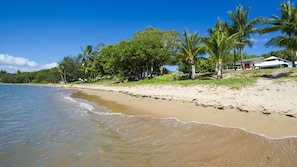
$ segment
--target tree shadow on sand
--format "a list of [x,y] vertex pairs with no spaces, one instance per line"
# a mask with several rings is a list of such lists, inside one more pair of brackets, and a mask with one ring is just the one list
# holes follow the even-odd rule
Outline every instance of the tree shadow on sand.
[[266,74],[261,76],[261,77],[269,79],[277,79],[285,77],[291,77],[294,73],[294,72],[287,69],[279,69],[275,70],[272,74]]

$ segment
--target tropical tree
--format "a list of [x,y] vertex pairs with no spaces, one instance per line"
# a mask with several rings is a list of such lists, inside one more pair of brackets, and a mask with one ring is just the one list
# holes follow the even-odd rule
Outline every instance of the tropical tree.
[[231,50],[233,49],[236,44],[236,40],[238,39],[238,34],[229,35],[229,33],[226,22],[225,24],[219,19],[216,24],[214,28],[208,30],[210,36],[204,38],[205,43],[204,47],[205,47],[207,52],[209,52],[216,62],[217,79],[221,79],[222,77],[222,66],[223,58],[229,55]]
[[95,60],[95,64],[97,64],[98,69],[104,73],[111,75],[117,75],[121,79],[138,80],[142,79],[146,77],[152,77],[163,73],[163,66],[170,63],[170,58],[174,51],[175,45],[175,40],[177,39],[178,33],[177,31],[163,31],[160,29],[149,27],[141,31],[139,31],[134,34],[133,38],[129,40],[125,40],[113,45],[108,45],[100,50],[100,58]]
[[67,83],[66,76],[66,71],[65,67],[61,64],[59,64],[57,68],[61,78],[61,82],[65,84]]
[[[260,19],[259,18],[255,18],[250,21],[248,19],[251,8],[249,7],[244,9],[241,5],[237,7],[235,12],[229,11],[228,13],[231,19],[231,27],[229,30],[232,34],[237,33],[238,38],[237,39],[238,45],[234,46],[239,50],[241,62],[241,68],[244,69],[243,58],[243,52],[245,45],[252,46],[253,42],[249,39],[251,34],[258,32],[259,32],[259,29],[254,27],[260,22]],[[236,58],[235,54],[235,48],[234,51],[234,62],[236,61],[235,58]]]
[[[167,64],[171,64],[174,60],[174,56],[177,50],[180,37],[180,36],[179,32],[175,30],[171,30],[163,31],[160,29],[149,26],[142,31],[139,31],[135,33],[133,38],[132,41],[137,41],[148,42],[149,45],[145,45],[147,49],[143,48],[143,50],[147,50],[147,56],[153,56],[153,58],[148,60],[156,61],[154,62],[157,63],[153,66],[158,66],[159,74],[163,74],[164,65]],[[148,50],[154,51],[154,54],[155,55],[151,55],[153,52],[149,52]],[[150,43],[155,44],[152,48]]]
[[84,78],[86,77],[83,71],[81,71],[82,66],[78,60],[78,59],[79,58],[70,56],[66,56],[57,64],[59,64],[57,68],[58,71],[60,75],[61,80],[63,83],[67,83],[69,81],[71,82],[76,81],[80,78]]
[[266,46],[278,46],[287,48],[290,52],[290,56],[292,61],[293,67],[295,67],[294,52],[297,48],[297,8],[294,4],[289,1],[285,2],[280,4],[280,12],[281,16],[271,15],[270,18],[263,18],[262,20],[264,24],[270,25],[262,29],[262,34],[266,33],[280,31],[281,35],[271,38],[266,44]]
[[180,54],[185,61],[186,59],[187,64],[190,66],[191,72],[189,72],[189,75],[190,79],[195,79],[195,70],[196,66],[195,65],[196,56],[205,52],[201,44],[203,43],[202,39],[198,34],[197,32],[192,33],[194,34],[189,34],[188,30],[186,28],[183,35],[183,40],[181,44],[181,50]]
[[88,45],[83,49],[83,53],[78,55],[78,60],[82,63],[84,72],[87,76],[88,75],[93,72],[93,67],[92,69],[94,58],[95,60],[95,56],[96,56],[92,49],[92,46],[90,45]]
[[53,68],[51,69],[47,69],[41,70],[34,72],[36,73],[34,79],[31,81],[34,83],[55,83],[59,82],[60,79],[58,70],[57,68]]

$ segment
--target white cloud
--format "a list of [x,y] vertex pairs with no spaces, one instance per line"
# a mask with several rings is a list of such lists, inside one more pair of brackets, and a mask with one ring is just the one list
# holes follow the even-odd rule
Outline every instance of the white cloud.
[[49,69],[57,66],[58,65],[56,62],[48,64],[43,65],[39,65],[34,61],[29,60],[25,58],[13,56],[6,54],[1,54],[0,52],[0,69],[3,70],[4,70],[10,73],[14,73],[18,71],[18,70],[23,72],[36,71],[42,69]]
[[17,57],[11,56],[7,54],[0,54],[0,65],[5,65],[20,66],[29,67],[33,67],[37,66],[37,63],[21,57]]
[[46,64],[41,67],[41,69],[50,69],[58,66],[58,63],[54,62],[52,63]]

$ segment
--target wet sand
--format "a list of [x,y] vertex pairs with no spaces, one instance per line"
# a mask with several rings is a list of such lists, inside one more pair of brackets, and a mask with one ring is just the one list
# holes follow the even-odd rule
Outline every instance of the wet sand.
[[[71,88],[75,88],[80,91],[72,95],[77,98],[83,98],[107,107],[108,109],[113,111],[131,115],[148,115],[159,118],[174,118],[183,122],[192,122],[212,124],[223,127],[230,127],[239,128],[252,133],[270,138],[297,137],[297,119],[279,112],[270,112],[269,110],[265,110],[267,113],[256,111],[251,111],[241,110],[233,106],[207,106],[199,104],[195,100],[191,101],[187,99],[181,100],[169,98],[165,96],[149,96],[146,94],[136,93],[138,94],[131,94],[131,92],[127,92],[125,87],[108,87],[100,85],[93,85],[86,84],[82,85],[72,85]],[[146,87],[138,86],[138,89],[145,89]]]

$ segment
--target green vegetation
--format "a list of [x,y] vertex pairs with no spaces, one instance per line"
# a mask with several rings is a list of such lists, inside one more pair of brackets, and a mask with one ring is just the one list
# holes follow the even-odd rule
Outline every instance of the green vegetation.
[[181,45],[181,49],[180,54],[182,58],[183,59],[187,62],[190,67],[191,70],[190,75],[190,79],[195,79],[196,68],[195,59],[196,56],[202,53],[204,53],[205,48],[204,50],[203,48],[200,44],[203,42],[201,37],[199,37],[197,32],[193,33],[194,34],[189,34],[188,30],[186,29],[184,33],[184,37],[183,42]]
[[[250,23],[248,19],[251,8],[249,7],[245,9],[244,9],[241,5],[236,8],[236,12],[231,12],[233,11],[228,12],[232,22],[232,25],[228,28],[229,30],[229,34],[231,31],[231,34],[237,34],[237,38],[236,40],[237,44],[235,46],[234,52],[236,52],[236,49],[239,49],[241,64],[241,68],[244,69],[243,58],[243,50],[245,46],[245,45],[252,46],[252,41],[249,39],[251,34],[258,32],[259,32],[259,29],[258,28],[254,28],[258,23],[259,25],[260,20],[259,18],[255,18],[250,21]],[[234,65],[235,63],[235,58],[236,58],[234,53]]]
[[279,17],[275,15],[271,15],[271,17],[269,18],[262,18],[262,22],[265,24],[268,24],[268,26],[262,29],[262,34],[272,32],[279,31],[283,34],[282,35],[271,38],[266,44],[268,46],[275,46],[284,47],[288,50],[290,51],[291,60],[294,68],[295,66],[295,59],[294,52],[296,52],[297,44],[297,8],[294,4],[289,1],[285,2],[280,5],[280,12],[281,16]]
[[[246,77],[246,76],[227,78],[217,80],[213,73],[208,73],[203,75],[199,75],[195,77],[198,79],[192,80],[187,80],[188,76],[184,74],[172,73],[171,74],[167,74],[153,78],[154,79],[145,79],[140,81],[134,82],[127,82],[120,84],[125,86],[140,85],[150,84],[161,85],[173,85],[188,86],[201,85],[222,86],[227,86],[234,89],[239,89],[245,86],[248,86],[253,84],[257,82],[257,77]],[[112,84],[115,85],[119,85],[117,84]]]
[[206,51],[210,53],[210,55],[214,58],[216,62],[216,66],[217,78],[220,79],[222,78],[222,72],[223,68],[222,67],[223,59],[228,56],[232,48],[234,48],[236,43],[235,42],[238,34],[236,33],[232,35],[230,35],[228,29],[226,28],[226,24],[225,24],[220,20],[218,20],[213,29],[209,29],[209,31],[210,37],[204,39],[205,41],[205,45]]
[[[187,86],[188,85],[204,84],[211,85],[223,85],[238,88],[254,83],[258,77],[283,78],[293,80],[295,72],[267,70],[233,70],[223,71],[223,67],[232,67],[236,64],[235,60],[241,59],[241,66],[243,66],[242,59],[247,58],[256,57],[256,55],[248,55],[242,51],[246,45],[253,46],[249,36],[254,33],[261,32],[262,34],[276,31],[280,31],[282,35],[274,37],[268,41],[267,46],[278,46],[286,49],[272,52],[262,55],[263,56],[276,56],[287,59],[288,52],[293,63],[295,58],[294,53],[297,47],[297,9],[295,5],[289,1],[280,4],[280,17],[273,15],[269,18],[259,18],[249,19],[250,8],[245,8],[238,6],[234,12],[230,11],[228,13],[231,19],[231,24],[218,19],[214,27],[209,29],[209,36],[202,37],[198,35],[198,31],[190,34],[186,28],[182,36],[177,30],[168,30],[164,31],[150,26],[141,31],[136,31],[131,39],[124,40],[114,44],[105,45],[101,43],[96,46],[87,45],[82,49],[82,53],[76,56],[66,56],[58,63],[58,67],[46,70],[41,70],[34,72],[23,72],[19,71],[13,75],[3,70],[0,71],[0,82],[7,83],[83,83],[88,82],[109,84],[113,83],[128,84],[175,84]],[[178,66],[178,71],[183,74],[171,73],[166,67],[166,65]],[[255,28],[256,25],[261,23],[266,26],[261,29]],[[190,75],[191,80],[188,79]]]

